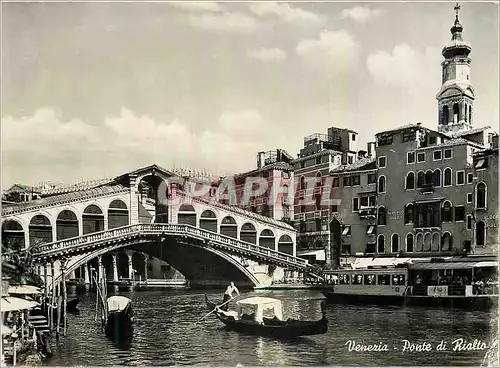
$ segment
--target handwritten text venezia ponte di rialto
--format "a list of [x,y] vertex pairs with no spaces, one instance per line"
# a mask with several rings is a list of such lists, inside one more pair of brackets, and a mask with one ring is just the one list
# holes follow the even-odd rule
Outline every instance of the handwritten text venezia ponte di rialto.
[[366,344],[360,343],[354,340],[348,340],[345,344],[349,352],[382,352],[391,350],[399,350],[403,353],[416,352],[443,351],[469,351],[484,350],[488,348],[488,345],[480,340],[476,339],[472,341],[468,341],[462,338],[458,338],[449,342],[442,339],[438,344],[433,344],[426,342],[421,342],[415,343],[405,339],[400,340],[400,343],[393,346],[380,342],[377,344]]

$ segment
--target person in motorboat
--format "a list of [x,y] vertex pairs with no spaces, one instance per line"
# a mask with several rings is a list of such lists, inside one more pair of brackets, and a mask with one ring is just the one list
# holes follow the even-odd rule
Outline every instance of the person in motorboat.
[[220,307],[221,310],[226,311],[228,310],[229,303],[227,303],[232,297],[233,293],[237,293],[236,294],[238,297],[240,295],[239,291],[235,285],[233,281],[231,281],[224,294],[222,304],[225,304]]

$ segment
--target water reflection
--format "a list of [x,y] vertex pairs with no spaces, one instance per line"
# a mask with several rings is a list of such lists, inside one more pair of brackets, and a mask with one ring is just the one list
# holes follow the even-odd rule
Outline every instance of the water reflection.
[[[327,305],[326,311],[329,322],[328,334],[289,340],[280,340],[242,334],[226,330],[214,316],[209,316],[201,323],[196,322],[207,313],[202,291],[156,290],[141,290],[129,291],[120,289],[119,293],[132,299],[135,314],[133,338],[124,345],[117,344],[104,336],[100,324],[94,323],[95,303],[95,293],[84,293],[80,295],[80,315],[68,315],[68,335],[59,346],[53,347],[55,357],[45,363],[51,365],[191,365],[234,366],[241,364],[246,366],[367,365],[457,365],[478,366],[484,355],[483,351],[460,352],[431,352],[427,354],[407,353],[392,349],[388,352],[348,352],[345,343],[350,339],[360,343],[384,343],[391,347],[399,347],[403,338],[416,343],[426,341],[437,345],[442,339],[449,341],[461,337],[471,341],[475,338],[488,342],[491,330],[491,317],[489,313],[414,307],[396,308],[371,306]],[[318,292],[272,292],[265,295],[283,299],[284,318],[296,318],[314,320],[321,318],[320,301]],[[209,298],[220,300],[220,293],[210,293]],[[260,292],[247,295],[264,295]],[[109,290],[109,296],[117,291]]]

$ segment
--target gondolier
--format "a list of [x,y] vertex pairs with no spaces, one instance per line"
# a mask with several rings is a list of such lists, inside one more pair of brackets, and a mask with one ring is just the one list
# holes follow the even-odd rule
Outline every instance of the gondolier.
[[236,293],[237,296],[240,296],[239,291],[236,286],[235,286],[233,281],[231,281],[224,294],[224,296],[222,304],[225,304],[219,309],[226,311],[228,310],[229,303],[225,303],[228,301],[232,298],[233,293]]

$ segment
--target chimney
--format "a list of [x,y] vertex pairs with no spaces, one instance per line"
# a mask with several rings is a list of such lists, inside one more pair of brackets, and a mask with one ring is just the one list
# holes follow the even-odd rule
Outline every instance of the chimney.
[[262,151],[257,154],[257,169],[259,169],[263,167],[264,166],[263,164],[264,156],[265,152]]
[[377,142],[368,142],[367,145],[367,157],[371,157],[375,155],[376,143]]

